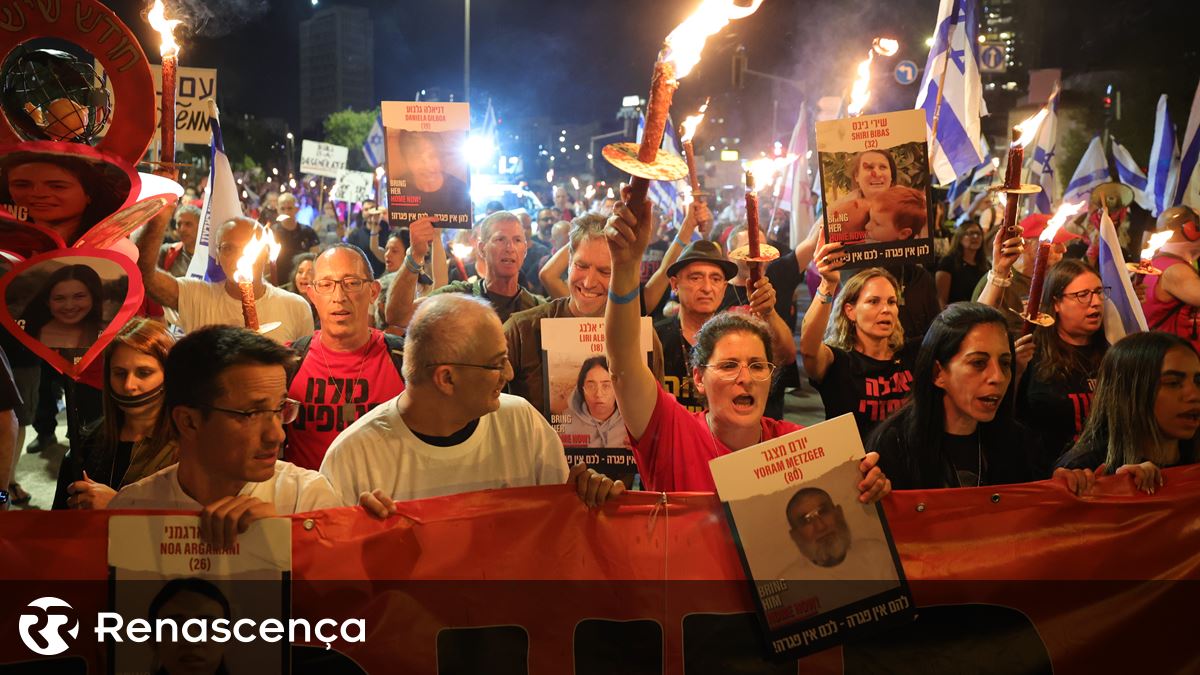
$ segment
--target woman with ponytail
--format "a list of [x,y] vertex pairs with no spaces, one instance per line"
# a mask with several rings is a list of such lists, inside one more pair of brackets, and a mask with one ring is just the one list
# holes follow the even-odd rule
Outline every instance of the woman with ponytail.
[[175,462],[176,445],[170,434],[170,426],[163,414],[163,364],[175,340],[164,325],[152,319],[135,318],[125,325],[105,351],[104,373],[103,419],[84,431],[84,438],[78,454],[74,449],[63,459],[53,508],[103,509],[121,487],[150,475]]

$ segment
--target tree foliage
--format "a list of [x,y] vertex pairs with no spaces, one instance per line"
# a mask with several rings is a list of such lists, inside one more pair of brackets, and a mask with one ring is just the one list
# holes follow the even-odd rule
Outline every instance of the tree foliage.
[[379,113],[379,108],[366,111],[355,111],[351,109],[347,109],[330,114],[323,123],[325,142],[349,148],[348,168],[359,170],[370,170],[374,167],[368,167],[360,151]]

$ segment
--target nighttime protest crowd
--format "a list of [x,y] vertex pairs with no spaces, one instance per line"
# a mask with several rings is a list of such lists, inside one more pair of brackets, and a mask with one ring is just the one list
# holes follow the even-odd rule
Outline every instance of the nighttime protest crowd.
[[[1066,181],[1033,158],[1053,154],[1057,89],[996,157],[978,146],[979,123],[959,101],[945,106],[974,156],[950,155],[951,139],[925,126],[936,103],[864,117],[843,105],[833,120],[800,116],[788,147],[740,168],[735,186],[696,169],[659,142],[671,100],[660,92],[663,49],[645,111],[643,137],[623,161],[604,154],[625,181],[515,177],[522,199],[502,201],[472,197],[470,168],[455,176],[439,132],[385,129],[387,152],[404,151],[404,174],[377,157],[372,198],[336,199],[325,178],[290,170],[229,168],[214,112],[211,161],[180,165],[159,156],[138,170],[93,148],[69,150],[74,132],[39,123],[63,98],[25,109],[34,128],[0,155],[0,510],[176,510],[199,514],[199,536],[213,547],[231,548],[257,520],[343,507],[373,526],[403,511],[403,502],[509,488],[567,485],[597,520],[635,491],[717,493],[711,461],[841,416],[851,416],[864,450],[853,457],[858,504],[880,515],[894,492],[1040,483],[1065,496],[1087,498],[1122,489],[1143,502],[1173,478],[1168,469],[1197,463],[1200,426],[1200,176],[1200,91],[1179,152],[1151,156],[1149,177],[1104,130]],[[868,549],[900,565],[891,538],[851,545],[842,507],[824,490],[805,487],[787,504],[788,547],[804,555],[790,570],[868,574],[862,559]],[[595,319],[594,350],[560,382],[547,320]],[[916,117],[919,140],[831,151],[825,126],[869,119],[898,135]],[[35,489],[16,468],[23,455],[62,456],[53,490]],[[633,458],[618,471],[578,448],[622,451]],[[689,170],[655,182],[637,171],[665,170],[659,151]],[[463,223],[415,210],[455,212],[461,200]],[[896,53],[877,37],[871,57]],[[175,189],[162,209],[145,206]]]

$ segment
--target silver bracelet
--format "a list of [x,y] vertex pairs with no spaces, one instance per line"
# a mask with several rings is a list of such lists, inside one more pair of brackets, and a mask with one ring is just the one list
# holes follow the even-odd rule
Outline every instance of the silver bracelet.
[[999,278],[994,275],[993,270],[989,270],[987,274],[988,280],[989,283],[999,288],[1006,288],[1012,285],[1013,281],[1013,274],[1011,268],[1007,277],[1003,279]]

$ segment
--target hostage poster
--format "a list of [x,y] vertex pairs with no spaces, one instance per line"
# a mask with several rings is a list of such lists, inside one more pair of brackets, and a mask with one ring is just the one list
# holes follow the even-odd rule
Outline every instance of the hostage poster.
[[[636,468],[622,416],[618,408],[606,354],[604,319],[600,317],[585,318],[550,318],[541,320],[544,400],[548,409],[543,411],[562,441],[570,466],[583,461],[590,467],[615,479],[621,479],[630,487]],[[649,362],[652,354],[653,329],[649,316],[641,318],[640,347]]]
[[794,658],[814,653],[869,634],[885,626],[912,620],[916,611],[880,504],[865,505],[858,501],[859,465],[865,453],[852,415],[848,414],[709,461],[719,496],[724,504],[747,577],[751,579],[754,598],[769,658]]
[[381,106],[385,138],[388,220],[393,227],[402,226],[422,217],[433,217],[442,228],[471,228],[473,223],[469,184],[470,176],[465,150],[470,121],[469,104],[437,102],[385,102]]
[[900,263],[928,263],[934,260],[929,224],[933,213],[929,196],[930,176],[924,114],[920,109],[818,122],[815,126],[827,242],[843,242],[846,256],[844,270]]
[[[194,672],[255,673],[289,671],[290,647],[288,630],[290,606],[287,582],[291,571],[291,522],[282,518],[265,518],[255,523],[229,547],[214,547],[199,538],[199,520],[195,515],[119,516],[109,518],[110,607],[126,624],[141,619],[156,629],[162,619],[182,626],[175,639],[110,643],[109,673]],[[258,639],[248,642],[237,639],[237,631],[247,635],[247,626],[268,626],[273,621],[285,627],[278,640]]]

